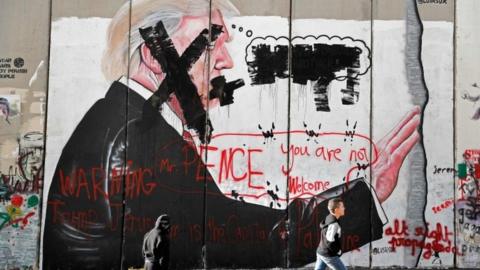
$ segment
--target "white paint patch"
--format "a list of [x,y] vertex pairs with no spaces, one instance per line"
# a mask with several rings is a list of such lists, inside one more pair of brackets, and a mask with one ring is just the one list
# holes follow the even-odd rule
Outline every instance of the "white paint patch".
[[33,82],[37,80],[39,70],[42,68],[43,68],[44,64],[44,60],[42,60],[37,67],[34,73],[30,79],[29,82],[29,87],[31,87]]

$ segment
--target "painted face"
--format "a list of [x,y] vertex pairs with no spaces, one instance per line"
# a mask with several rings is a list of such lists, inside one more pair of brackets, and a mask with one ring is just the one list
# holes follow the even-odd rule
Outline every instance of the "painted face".
[[[222,15],[220,11],[216,10],[212,12],[211,23],[223,26],[222,32],[208,52],[211,54],[209,62],[205,51],[202,55],[193,65],[189,73],[192,80],[198,91],[200,97],[205,108],[207,107],[215,107],[218,103],[218,99],[208,101],[208,92],[211,88],[209,81],[221,75],[221,70],[225,69],[229,69],[233,67],[233,62],[225,46],[226,42],[228,42],[230,37],[228,32]],[[183,17],[178,29],[171,37],[175,47],[179,53],[180,56],[202,30],[209,27],[209,18],[207,14],[206,16],[187,16]],[[210,66],[207,65],[210,61]]]

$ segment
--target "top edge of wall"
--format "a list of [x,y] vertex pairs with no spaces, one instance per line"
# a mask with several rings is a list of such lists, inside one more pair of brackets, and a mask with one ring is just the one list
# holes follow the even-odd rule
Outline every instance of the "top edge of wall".
[[[419,12],[423,20],[430,21],[448,21],[453,22],[454,18],[454,0],[292,0],[292,19],[317,18],[347,20],[369,20],[372,18],[379,20],[403,20],[405,15],[405,1],[416,1],[419,8]],[[102,17],[111,18],[122,4],[128,1],[123,0],[108,0],[98,1],[94,0],[72,1],[68,1],[52,0],[53,9],[52,16],[53,20],[63,17]],[[290,17],[290,0],[230,0],[239,9],[241,16],[275,16]]]

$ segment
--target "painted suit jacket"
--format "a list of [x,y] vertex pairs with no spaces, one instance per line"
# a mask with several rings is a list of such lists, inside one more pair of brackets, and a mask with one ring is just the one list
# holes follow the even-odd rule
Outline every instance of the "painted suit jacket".
[[342,196],[348,212],[342,221],[344,252],[357,248],[382,236],[382,224],[372,199],[371,191],[363,181],[352,181],[348,187],[342,186],[327,191],[310,200],[293,200],[287,209],[280,210],[247,203],[225,197],[214,182],[194,149],[137,93],[118,82],[114,82],[104,98],[97,101],[89,110],[78,125],[65,146],[58,162],[48,195],[43,243],[43,269],[114,269],[143,266],[142,249],[143,236],[154,224],[159,215],[165,213],[171,217],[170,245],[170,268],[231,267],[249,267],[300,266],[314,261],[320,234],[319,223],[327,214],[327,198]]

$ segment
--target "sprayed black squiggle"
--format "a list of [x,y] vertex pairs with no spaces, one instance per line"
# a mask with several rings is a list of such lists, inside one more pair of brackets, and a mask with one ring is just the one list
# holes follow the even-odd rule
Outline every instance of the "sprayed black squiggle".
[[318,127],[318,132],[312,129],[308,129],[308,125],[304,122],[303,121],[303,125],[305,129],[305,132],[307,135],[308,136],[307,141],[310,141],[310,139],[313,139],[315,143],[319,144],[318,143],[316,139],[320,134],[320,132],[319,132],[321,128],[321,122]]
[[[265,132],[260,124],[258,125],[259,131],[260,129],[264,138],[265,139],[264,144],[266,143],[268,139],[276,140],[274,132],[275,128],[275,126],[273,122],[272,121],[272,125],[270,130],[266,130]],[[267,182],[269,185],[268,181]]]
[[353,141],[354,136],[355,136],[357,124],[357,122],[356,120],[352,128],[350,130],[349,122],[350,121],[346,120],[347,131],[346,129],[345,134],[344,142],[346,142],[348,138],[351,141]]

